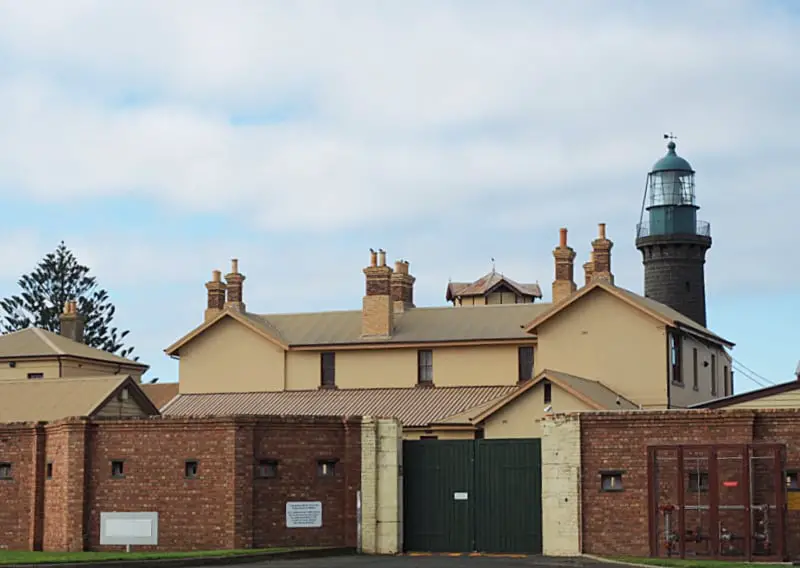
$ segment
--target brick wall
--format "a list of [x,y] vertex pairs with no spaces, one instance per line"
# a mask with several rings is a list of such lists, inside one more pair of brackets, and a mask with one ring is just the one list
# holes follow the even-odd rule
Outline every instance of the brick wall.
[[[603,555],[650,556],[650,516],[648,500],[648,447],[699,444],[762,444],[775,443],[787,445],[786,469],[800,469],[800,410],[714,410],[704,411],[627,412],[581,414],[582,547],[584,552]],[[660,475],[654,488],[660,503],[676,502],[679,480],[687,483],[697,464],[702,468],[706,456],[686,449],[683,472],[678,471],[675,451],[662,451],[658,458]],[[741,454],[734,449],[720,450],[718,457],[734,458],[718,461],[719,505],[747,502],[746,489],[741,483],[735,487],[720,487],[724,479],[741,479],[744,467]],[[769,460],[755,460],[752,470],[758,486],[754,501],[775,504],[776,491],[783,491],[770,476],[774,469]],[[788,511],[787,551],[792,558],[800,555],[800,511]],[[720,511],[719,519],[729,531],[744,533],[744,511]],[[622,471],[624,490],[617,492],[601,491],[601,477],[604,472]],[[686,505],[708,505],[708,492],[686,492]],[[707,512],[686,511],[686,529],[700,521],[708,528]],[[774,511],[771,515],[773,535],[777,529]]]
[[[159,550],[216,549],[303,545],[356,547],[356,494],[360,487],[361,465],[361,419],[264,417],[188,418],[159,418],[150,419],[108,420],[71,419],[45,425],[25,424],[0,426],[0,462],[12,462],[14,478],[0,482],[0,548],[57,550],[112,549],[100,546],[100,512],[155,511],[159,512]],[[318,529],[285,529],[285,502],[291,500],[320,500],[323,505],[323,526]],[[261,479],[255,475],[258,461],[268,458],[278,461],[278,477]],[[318,476],[318,460],[337,461],[332,477]],[[112,477],[111,460],[123,461],[124,476]],[[199,463],[196,477],[186,477],[186,460]],[[49,461],[52,465],[52,478],[45,479]]]

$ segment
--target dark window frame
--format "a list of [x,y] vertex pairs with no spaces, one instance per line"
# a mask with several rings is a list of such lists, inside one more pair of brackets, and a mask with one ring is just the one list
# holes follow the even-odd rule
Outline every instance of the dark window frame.
[[184,479],[199,479],[199,468],[200,462],[196,459],[187,459],[184,463]]
[[518,349],[518,381],[521,382],[529,380],[533,378],[534,360],[534,346],[520,346]]
[[730,391],[728,377],[729,373],[729,369],[728,365],[723,365],[723,397],[727,397],[731,394]]
[[784,476],[785,478],[785,482],[786,490],[791,492],[800,491],[800,471],[791,469],[787,469]]
[[335,478],[337,474],[337,467],[339,460],[336,458],[325,458],[317,460],[317,475],[321,478]]
[[258,460],[256,474],[256,478],[261,479],[273,479],[278,478],[279,472],[279,460],[271,458],[266,458]]
[[54,469],[54,465],[52,461],[48,461],[47,463],[46,461],[45,478],[47,480],[51,480],[53,477]]
[[[117,459],[110,460],[111,470],[111,477],[114,479],[121,479],[125,478],[125,460]],[[118,464],[119,473],[116,472],[117,466]]]
[[436,435],[421,435],[419,439],[422,440],[438,440],[438,436]]
[[543,402],[546,406],[552,403],[552,383],[547,380],[542,381],[543,387]]
[[27,379],[34,380],[39,379],[43,379],[44,377],[44,373],[27,373]]
[[328,351],[320,353],[320,386],[323,388],[336,388],[335,357],[335,352]]
[[11,462],[4,461],[0,463],[0,480],[13,480],[13,463]]
[[693,349],[693,390],[699,391],[699,375],[698,354],[698,350],[695,346]]
[[625,471],[619,470],[604,470],[600,472],[600,492],[620,492],[624,491],[624,477]]
[[710,489],[710,479],[709,472],[705,471],[689,471],[686,493],[707,493]]
[[711,370],[711,396],[718,396],[718,382],[716,374],[716,355],[712,353],[711,356],[711,364],[710,362]]
[[669,364],[671,369],[672,381],[673,384],[679,386],[684,386],[684,383],[682,371],[682,344],[680,335],[676,332],[673,331],[669,333],[668,347],[669,345]]
[[417,382],[421,385],[433,385],[433,350],[429,349],[421,349],[417,351],[418,357],[418,377]]

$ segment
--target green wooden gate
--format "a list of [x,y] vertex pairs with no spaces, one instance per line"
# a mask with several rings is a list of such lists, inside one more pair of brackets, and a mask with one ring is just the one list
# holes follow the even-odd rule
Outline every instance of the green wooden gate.
[[441,441],[437,440],[405,441],[403,450],[404,508],[404,547],[407,551],[424,552],[469,552],[539,554],[542,550],[541,521],[541,447],[539,439],[479,439],[474,440]]

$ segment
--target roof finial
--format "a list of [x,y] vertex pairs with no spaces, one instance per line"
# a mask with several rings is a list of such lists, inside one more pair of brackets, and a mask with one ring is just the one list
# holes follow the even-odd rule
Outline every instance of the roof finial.
[[495,274],[496,271],[495,266],[495,258],[493,257],[491,258],[492,266],[492,274]]
[[670,140],[667,147],[669,151],[674,153],[676,147],[676,143],[673,141],[677,140],[677,136],[676,136],[671,132],[669,133],[665,133],[664,135],[664,139],[668,139]]

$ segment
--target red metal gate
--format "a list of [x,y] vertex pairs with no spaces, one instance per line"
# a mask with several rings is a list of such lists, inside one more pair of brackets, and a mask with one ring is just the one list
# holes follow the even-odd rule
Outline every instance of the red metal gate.
[[777,444],[705,445],[655,446],[648,448],[648,460],[651,557],[700,558],[751,561],[782,561],[786,559],[786,490],[783,476],[785,447]]

